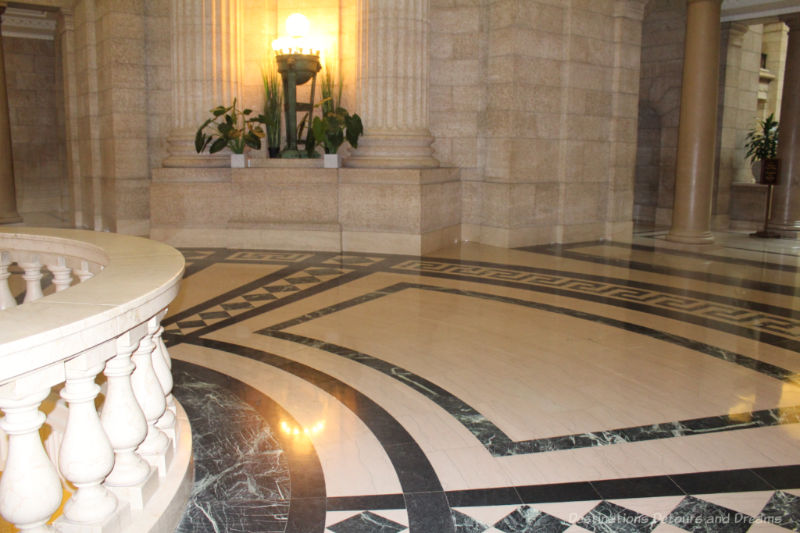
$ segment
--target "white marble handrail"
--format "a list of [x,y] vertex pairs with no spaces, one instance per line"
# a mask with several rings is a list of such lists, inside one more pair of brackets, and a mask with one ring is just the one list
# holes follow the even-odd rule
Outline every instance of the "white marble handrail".
[[[171,397],[170,359],[161,337],[160,321],[177,292],[184,266],[182,254],[167,245],[136,237],[88,231],[12,227],[0,229],[0,389],[0,409],[4,414],[0,427],[8,435],[7,456],[0,481],[0,515],[24,531],[94,532],[125,531],[136,511],[143,510],[166,475],[177,444],[176,404]],[[42,444],[39,428],[46,422],[41,403],[57,391],[61,398],[49,414],[51,441]],[[23,304],[18,306],[6,281],[15,270],[23,277],[26,297]],[[52,273],[55,292],[43,297],[41,283],[43,266]],[[53,527],[46,524],[62,503],[65,488],[70,495]],[[101,385],[105,386],[100,414],[95,407]]]

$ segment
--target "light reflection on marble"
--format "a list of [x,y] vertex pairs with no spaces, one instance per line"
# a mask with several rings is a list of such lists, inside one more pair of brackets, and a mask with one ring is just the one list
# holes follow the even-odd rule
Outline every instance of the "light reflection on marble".
[[256,412],[232,393],[216,385],[194,380],[187,372],[175,372],[174,393],[186,410],[192,427],[195,468],[195,480],[189,505],[176,533],[204,533],[208,532],[251,533],[255,531],[272,533],[285,531],[289,509],[290,485],[287,461],[270,428]]

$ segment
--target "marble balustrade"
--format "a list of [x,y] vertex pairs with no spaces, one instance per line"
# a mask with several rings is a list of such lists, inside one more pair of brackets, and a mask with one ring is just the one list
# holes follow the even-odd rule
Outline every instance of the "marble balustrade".
[[[138,520],[150,512],[149,503],[164,499],[162,485],[181,487],[189,480],[191,440],[183,411],[172,397],[171,363],[161,335],[160,321],[178,289],[184,266],[183,256],[169,246],[136,237],[87,231],[20,228],[0,229],[0,408],[5,416],[0,422],[3,433],[0,515],[26,532],[99,532],[150,531]],[[47,523],[64,504],[61,514],[51,525]],[[24,290],[24,299],[20,304],[14,296]]]

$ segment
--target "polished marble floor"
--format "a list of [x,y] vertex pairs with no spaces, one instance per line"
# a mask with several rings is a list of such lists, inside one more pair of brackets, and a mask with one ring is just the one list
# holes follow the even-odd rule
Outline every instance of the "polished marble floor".
[[197,483],[179,532],[394,533],[757,531],[800,530],[800,242],[755,240],[740,234],[720,234],[715,245],[690,248],[667,242],[660,233],[640,234],[631,242],[598,242],[507,250],[466,243],[421,257],[374,254],[186,248],[187,268],[181,291],[164,322],[176,380],[176,393],[192,420]]

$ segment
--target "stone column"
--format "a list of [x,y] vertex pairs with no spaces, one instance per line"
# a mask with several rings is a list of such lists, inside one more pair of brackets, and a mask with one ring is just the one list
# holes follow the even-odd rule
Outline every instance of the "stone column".
[[781,109],[777,157],[780,161],[780,169],[777,183],[774,189],[772,214],[768,227],[785,237],[796,238],[800,235],[800,97],[800,25],[800,14],[794,14],[783,21],[790,27]]
[[[14,223],[22,220],[17,211],[13,164],[10,123],[5,73],[5,67],[2,43],[2,37],[0,34],[0,224]],[[0,16],[5,11],[6,3],[0,1]]]
[[242,66],[241,23],[241,0],[171,0],[172,52],[173,83],[172,89],[173,127],[167,140],[169,155],[163,162],[164,167],[224,167],[230,164],[228,154],[198,155],[193,147],[196,130],[206,119],[211,117],[210,110],[218,105],[230,105],[235,97],[241,102],[240,85]]
[[432,144],[433,138],[428,128],[429,43],[429,0],[360,0],[360,11],[358,110],[364,124],[365,134],[359,141],[359,147],[346,162],[344,166],[366,168],[427,168],[438,167],[439,163],[433,156]]
[[722,51],[726,56],[721,62],[721,71],[723,94],[723,99],[719,107],[721,114],[721,130],[718,134],[720,161],[720,173],[724,171],[731,174],[732,183],[755,183],[749,161],[745,159],[744,139],[745,131],[742,127],[742,111],[747,111],[746,127],[752,127],[757,105],[756,98],[749,98],[749,91],[755,91],[754,84],[759,82],[755,79],[749,79],[742,88],[742,75],[747,75],[746,66],[742,64],[743,58],[742,46],[748,26],[738,22],[729,22],[722,25]]
[[667,240],[692,244],[700,244],[714,242],[710,231],[717,120],[717,104],[719,69],[721,0],[688,0],[688,10],[683,75],[674,202],[672,225]]

